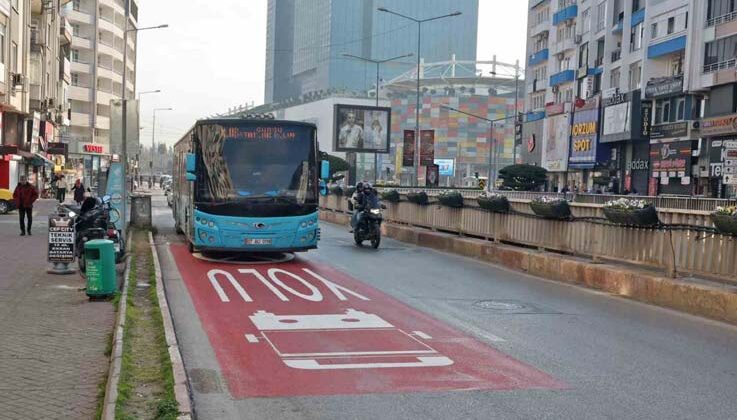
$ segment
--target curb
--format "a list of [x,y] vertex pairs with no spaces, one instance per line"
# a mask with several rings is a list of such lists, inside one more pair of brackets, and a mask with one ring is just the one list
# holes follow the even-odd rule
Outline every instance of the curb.
[[129,241],[127,245],[129,255],[126,259],[123,287],[119,303],[112,349],[110,366],[106,386],[101,419],[108,420],[114,420],[116,404],[118,396],[118,387],[120,378],[123,349],[123,342],[127,305],[127,296],[131,262],[130,251],[133,243]]
[[189,386],[172,319],[166,295],[164,289],[161,267],[160,262],[154,241],[153,235],[149,230],[149,243],[153,257],[156,283],[157,295],[165,333],[165,337],[174,377],[174,389],[176,401],[178,402],[180,415],[177,419],[187,420],[192,418],[192,402],[190,397]]
[[[737,287],[727,286],[719,287],[692,283],[655,274],[646,271],[610,264],[599,264],[592,261],[549,252],[495,243],[489,241],[436,232],[430,230],[388,223],[384,223],[382,230],[386,236],[403,242],[467,257],[546,279],[605,292],[609,294],[698,316],[737,325]],[[320,217],[323,221],[344,225],[350,220],[346,214],[321,210]]]

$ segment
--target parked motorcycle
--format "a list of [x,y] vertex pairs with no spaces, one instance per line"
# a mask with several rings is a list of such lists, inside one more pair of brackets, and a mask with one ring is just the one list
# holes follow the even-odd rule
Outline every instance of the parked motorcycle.
[[69,205],[63,206],[68,210],[71,217],[75,217],[75,253],[77,258],[80,271],[85,273],[86,267],[86,262],[84,250],[85,243],[91,240],[98,239],[105,239],[113,241],[115,249],[116,264],[122,262],[125,256],[125,245],[123,236],[121,231],[116,228],[115,224],[120,218],[119,212],[111,206],[111,196],[105,196],[101,199],[89,197],[80,207]]
[[[362,246],[364,241],[369,241],[373,249],[377,249],[380,245],[381,239],[381,226],[383,219],[382,210],[387,208],[379,202],[378,198],[374,198],[368,201],[360,216],[358,224],[353,228],[354,240],[357,246]],[[352,210],[353,205],[351,200],[349,206]]]

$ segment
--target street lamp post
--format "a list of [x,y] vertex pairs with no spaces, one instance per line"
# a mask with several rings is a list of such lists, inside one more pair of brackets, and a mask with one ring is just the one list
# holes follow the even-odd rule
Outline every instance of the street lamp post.
[[423,19],[418,19],[381,7],[376,10],[398,16],[414,22],[418,24],[417,55],[416,99],[416,115],[415,138],[415,163],[416,167],[414,173],[415,186],[419,183],[420,157],[420,91],[421,55],[421,29],[422,23],[461,15],[462,13],[458,11],[449,14]]
[[153,111],[152,139],[151,160],[150,164],[151,176],[153,179],[154,169],[155,142],[156,120],[156,113],[159,111],[172,111],[174,108],[169,107],[167,108],[155,108]]
[[488,190],[492,191],[496,184],[498,175],[497,164],[498,147],[494,138],[494,125],[498,122],[506,121],[514,118],[516,122],[517,115],[495,119],[491,119],[463,111],[449,106],[441,105],[441,107],[450,110],[469,116],[485,121],[490,123],[489,138],[490,146],[488,164],[489,168],[488,173],[488,177],[489,181]]
[[[139,145],[138,152],[135,157],[136,166],[137,170],[135,174],[133,176],[134,178],[140,174],[140,143]],[[141,97],[144,96],[142,95],[157,93],[161,92],[160,88],[155,90],[146,91],[140,92],[138,94],[138,104],[140,110]],[[139,127],[139,138],[140,136],[140,131],[143,127]],[[126,144],[127,146],[127,141]]]
[[[380,68],[381,64],[407,57],[410,57],[414,54],[406,54],[386,59],[380,60],[372,59],[359,56],[347,53],[341,54],[345,57],[349,57],[370,63],[375,64],[376,68],[376,91],[375,95],[376,103],[376,107],[379,107],[379,98]],[[374,183],[376,183],[378,178],[378,152],[375,152],[374,155]],[[385,129],[390,130],[390,126]]]
[[122,147],[120,159],[122,166],[123,192],[122,202],[123,214],[123,223],[125,226],[127,211],[126,209],[129,186],[127,174],[128,170],[127,143],[127,71],[128,33],[146,30],[168,28],[167,24],[149,27],[137,28],[128,28],[130,13],[130,0],[125,0],[125,26],[123,40],[124,47],[123,58],[122,93],[121,99],[122,103],[121,109],[122,113],[122,138],[121,145]]

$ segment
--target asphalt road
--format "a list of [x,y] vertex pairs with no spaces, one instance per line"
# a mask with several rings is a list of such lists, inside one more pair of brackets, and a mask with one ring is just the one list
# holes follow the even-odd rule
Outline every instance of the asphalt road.
[[[347,274],[353,281],[387,297],[382,308],[405,307],[418,313],[406,322],[423,321],[429,314],[438,325],[472,338],[493,353],[485,359],[453,352],[454,366],[494,364],[499,352],[552,379],[561,386],[525,386],[522,381],[507,389],[493,390],[494,386],[474,389],[432,391],[432,382],[425,392],[392,391],[392,385],[374,383],[370,386],[387,386],[380,392],[357,392],[348,386],[345,391],[313,396],[323,384],[309,385],[278,397],[243,397],[251,391],[232,385],[238,381],[260,380],[269,374],[267,362],[235,370],[227,354],[234,348],[223,348],[218,325],[239,322],[250,314],[217,311],[218,306],[202,306],[200,295],[192,295],[193,284],[185,282],[189,268],[175,262],[169,245],[183,240],[173,233],[171,214],[162,197],[155,198],[154,220],[159,232],[157,240],[168,295],[186,368],[193,388],[195,413],[199,419],[396,419],[529,419],[533,418],[568,419],[733,419],[737,418],[737,329],[726,325],[526,275],[468,259],[385,239],[378,251],[356,248],[346,228],[322,223],[321,249],[298,256],[300,263],[313,264]],[[243,351],[243,361],[255,357],[245,341],[237,344],[234,351]],[[365,375],[366,382],[382,378],[369,369],[352,371],[357,376]],[[278,379],[287,390],[289,382],[302,380],[301,372]],[[331,376],[313,376],[321,381],[330,381]],[[477,356],[487,354],[477,347]]]

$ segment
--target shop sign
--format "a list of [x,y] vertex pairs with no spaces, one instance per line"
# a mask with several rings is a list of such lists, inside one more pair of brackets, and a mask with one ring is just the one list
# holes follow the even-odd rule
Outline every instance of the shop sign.
[[678,177],[682,172],[683,176],[690,176],[691,169],[692,141],[682,141],[676,142],[651,145],[650,156],[651,169],[653,173],[653,177],[668,178]]
[[649,99],[681,93],[683,92],[683,76],[677,76],[673,77],[667,77],[651,79],[647,84],[645,91],[645,97]]
[[641,130],[641,136],[646,139],[650,137],[651,133],[652,109],[652,102],[643,102],[641,112],[642,119]]
[[603,135],[608,135],[628,132],[630,129],[630,115],[631,107],[629,102],[622,102],[614,105],[607,106],[604,110],[603,125]]
[[630,171],[638,171],[649,170],[650,164],[649,160],[637,159],[635,160],[631,160],[633,161],[627,163],[627,170]]
[[604,99],[604,106],[607,107],[628,102],[629,100],[626,93],[624,93],[616,92],[609,96]]
[[726,178],[731,178],[737,175],[737,140],[730,139],[728,140],[715,140],[711,142],[709,173],[709,177],[720,178],[724,178],[724,183],[727,185]]
[[565,111],[566,113],[566,107],[567,103],[554,103],[546,105],[546,116],[551,116],[563,114]]
[[552,117],[546,118],[544,128],[544,135],[542,155],[542,167],[552,172],[563,172],[567,171],[570,135],[569,114],[563,114]]
[[599,138],[599,117],[598,98],[584,105],[581,109],[576,111],[573,118],[574,121],[571,130],[571,142],[569,160],[569,167],[574,168],[590,168],[595,165],[597,156],[597,145]]
[[675,138],[688,137],[688,133],[689,123],[684,121],[682,122],[671,123],[667,124],[655,125],[651,126],[650,137],[652,139]]
[[82,144],[83,151],[86,153],[97,154],[102,154],[105,152],[104,147],[104,145],[100,144],[88,143],[84,143],[86,144]]
[[703,119],[699,122],[694,122],[693,127],[699,130],[701,136],[706,137],[710,136],[727,135],[737,133],[737,114],[732,114],[732,115],[710,118]]
[[75,254],[74,250],[75,236],[74,220],[69,217],[52,215],[49,219],[48,248],[48,261],[54,263],[70,263],[74,261]]
[[59,143],[51,142],[53,143],[48,143],[47,153],[51,154],[52,155],[62,155],[66,157],[68,154],[68,144],[64,143]]

